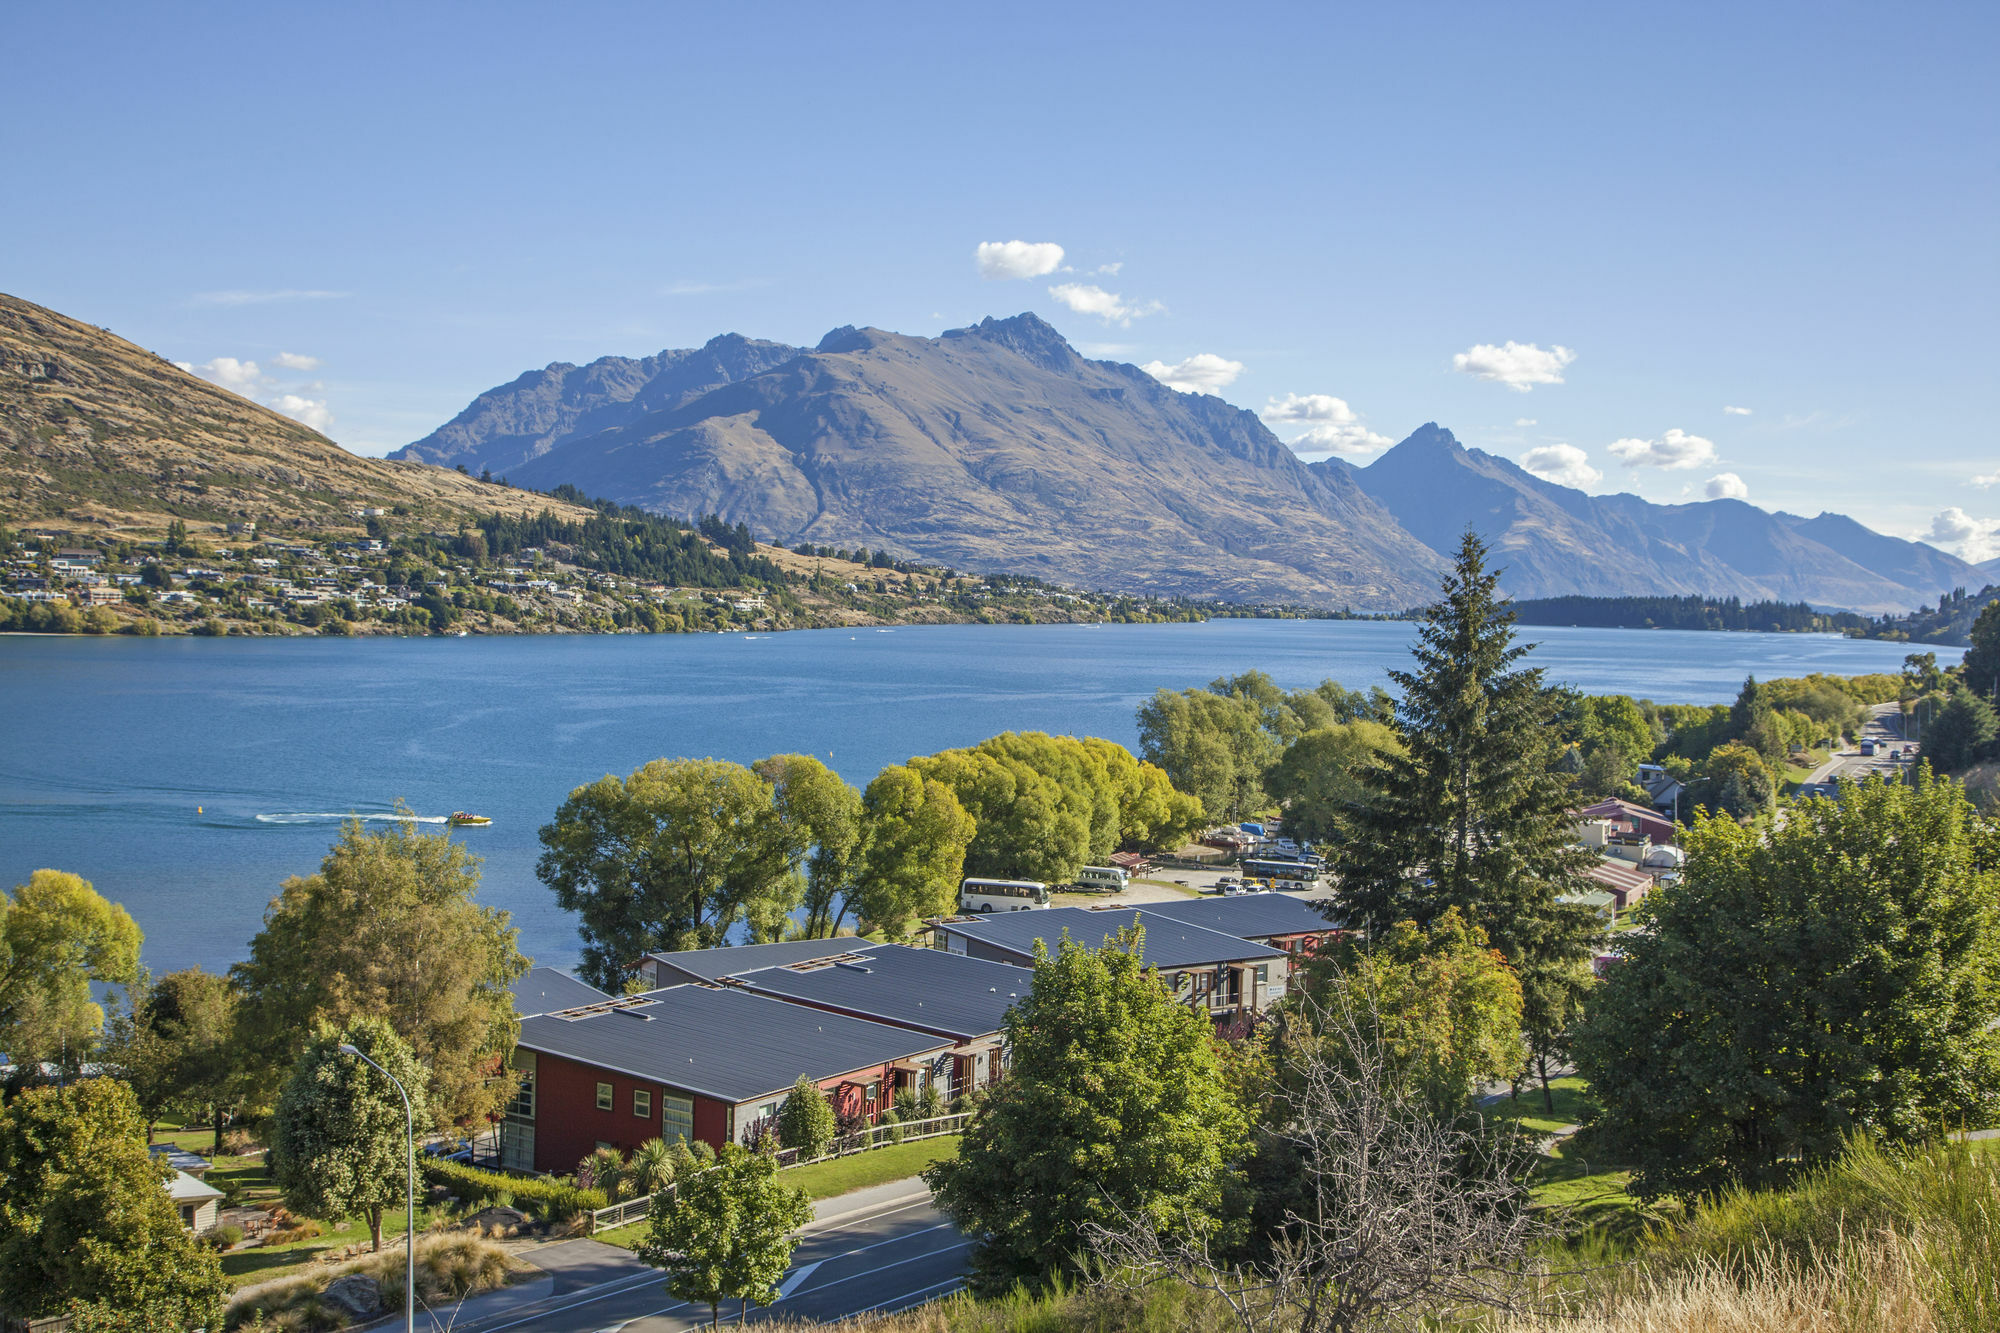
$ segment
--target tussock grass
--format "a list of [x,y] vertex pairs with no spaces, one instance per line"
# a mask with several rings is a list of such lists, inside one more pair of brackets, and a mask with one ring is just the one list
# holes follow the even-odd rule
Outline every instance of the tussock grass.
[[[403,1303],[404,1253],[400,1246],[318,1273],[304,1274],[266,1285],[232,1302],[225,1315],[225,1328],[263,1333],[313,1333],[339,1327],[341,1320],[320,1299],[327,1285],[336,1278],[358,1272],[373,1276],[381,1286],[385,1312],[400,1312]],[[447,1233],[420,1237],[417,1244],[417,1293],[420,1305],[434,1309],[450,1306],[466,1297],[505,1286],[519,1265],[499,1244],[468,1233]]]

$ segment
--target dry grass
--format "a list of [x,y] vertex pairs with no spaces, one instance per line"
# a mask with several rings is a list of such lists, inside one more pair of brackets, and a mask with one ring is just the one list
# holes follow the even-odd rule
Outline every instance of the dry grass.
[[[321,1294],[332,1280],[351,1273],[364,1273],[376,1278],[382,1289],[386,1311],[401,1310],[405,1259],[399,1247],[316,1273],[306,1274],[266,1285],[231,1302],[224,1326],[259,1333],[310,1333],[340,1327],[340,1320],[321,1302]],[[500,1246],[487,1239],[468,1233],[442,1233],[418,1238],[417,1293],[420,1305],[434,1310],[450,1306],[467,1297],[503,1287],[524,1267]]]

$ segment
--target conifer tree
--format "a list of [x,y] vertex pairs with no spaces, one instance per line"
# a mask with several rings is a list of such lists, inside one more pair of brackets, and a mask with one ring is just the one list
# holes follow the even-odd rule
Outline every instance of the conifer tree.
[[1381,755],[1365,776],[1379,795],[1355,812],[1352,834],[1334,855],[1340,890],[1330,916],[1377,936],[1406,918],[1425,928],[1453,906],[1480,928],[1515,968],[1524,972],[1586,957],[1597,929],[1589,910],[1560,903],[1557,895],[1586,888],[1590,853],[1576,845],[1571,813],[1572,785],[1558,767],[1565,694],[1544,684],[1541,669],[1522,664],[1530,646],[1514,643],[1512,611],[1497,597],[1497,574],[1487,570],[1485,544],[1468,531],[1437,603],[1427,608],[1415,651],[1415,670],[1390,673],[1402,692],[1396,726],[1406,752]]

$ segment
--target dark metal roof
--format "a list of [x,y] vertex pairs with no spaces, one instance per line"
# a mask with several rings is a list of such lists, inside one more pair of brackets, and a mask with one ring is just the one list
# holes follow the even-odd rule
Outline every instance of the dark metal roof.
[[935,1037],[901,1028],[806,1008],[734,988],[713,988],[691,983],[656,990],[572,1021],[552,1012],[522,1022],[519,1046],[648,1080],[729,1103],[739,1103],[787,1090],[801,1074],[821,1079],[945,1049],[948,1044]]
[[759,968],[782,965],[842,954],[867,945],[867,941],[854,937],[828,939],[784,941],[775,943],[729,946],[708,949],[649,953],[647,957],[692,976],[707,980]]
[[1263,940],[1274,937],[1323,932],[1335,928],[1313,903],[1281,892],[1208,897],[1145,905],[1147,916],[1162,917],[1245,939]]
[[568,975],[549,967],[535,967],[513,983],[514,1002],[517,1013],[524,1017],[601,1001],[612,997]]
[[1135,915],[1145,930],[1144,962],[1167,969],[1287,958],[1283,951],[1139,909],[1102,910],[1068,907],[1009,912],[941,923],[939,929],[991,944],[1025,959],[1032,958],[1035,941],[1039,939],[1053,952],[1065,931],[1073,941],[1095,948],[1121,929],[1132,925]]
[[850,961],[812,962],[739,973],[730,980],[762,992],[837,1008],[966,1040],[998,1032],[1008,1008],[1028,995],[1033,979],[1032,970],[937,950],[897,945],[868,945],[861,943]]

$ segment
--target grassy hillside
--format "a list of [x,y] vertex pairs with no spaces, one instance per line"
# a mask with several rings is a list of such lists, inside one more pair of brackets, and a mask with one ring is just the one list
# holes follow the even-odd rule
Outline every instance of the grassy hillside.
[[548,498],[480,482],[450,469],[358,457],[295,421],[189,374],[159,356],[103,330],[14,297],[0,294],[0,523],[81,536],[151,536],[181,518],[195,533],[233,523],[261,522],[266,532],[360,530],[356,509],[398,507],[414,518],[442,526],[485,513],[576,512]]

